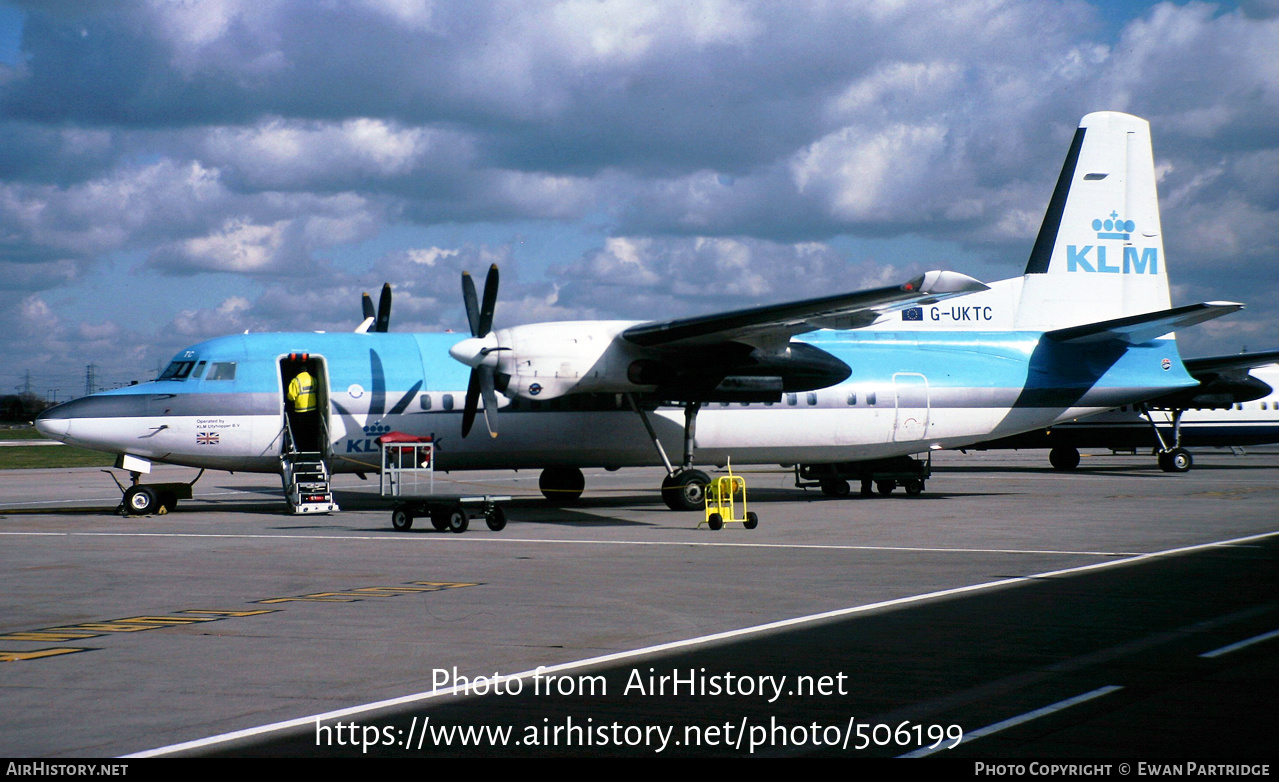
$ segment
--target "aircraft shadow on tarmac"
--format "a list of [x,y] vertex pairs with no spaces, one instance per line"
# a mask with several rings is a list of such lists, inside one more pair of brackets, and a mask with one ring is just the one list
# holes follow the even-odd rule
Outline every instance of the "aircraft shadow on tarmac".
[[[762,743],[753,754],[861,757],[903,755],[919,745],[896,743],[898,726],[961,726],[966,734],[1107,686],[1115,688],[1098,697],[936,754],[940,757],[1204,757],[1241,759],[1271,754],[1279,674],[1275,641],[1210,659],[1205,653],[1272,628],[1279,612],[1279,540],[1270,538],[1245,546],[1212,549],[1102,570],[1044,578],[821,622],[680,652],[644,656],[606,666],[560,671],[573,688],[567,693],[549,678],[539,686],[560,691],[536,693],[532,677],[523,681],[521,693],[470,697],[447,696],[356,720],[402,737],[428,717],[430,726],[511,726],[520,744],[461,746],[318,746],[316,726],[266,740],[224,746],[213,753],[240,756],[615,756],[748,755],[746,745],[734,749],[730,731],[746,725]],[[717,746],[668,745],[660,755],[651,746],[547,746],[541,729],[572,723],[588,733],[603,726],[670,725],[676,740],[711,728],[720,732]],[[654,678],[673,674],[726,684],[731,673],[738,683],[736,694],[696,692],[653,694]],[[880,725],[875,741],[860,751],[829,745],[830,731],[850,724]],[[827,694],[795,691],[798,676],[829,677]],[[785,677],[775,699],[761,677]]]

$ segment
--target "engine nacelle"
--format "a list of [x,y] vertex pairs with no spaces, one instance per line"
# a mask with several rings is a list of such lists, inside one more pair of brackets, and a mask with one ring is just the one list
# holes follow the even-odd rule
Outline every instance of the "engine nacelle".
[[[852,371],[842,361],[814,346],[794,341],[775,353],[733,341],[699,346],[667,349],[637,346],[618,336],[634,322],[608,321],[576,321],[532,324],[500,330],[484,339],[483,359],[497,371],[498,389],[507,396],[534,400],[551,399],[571,393],[653,393],[664,399],[678,401],[777,401],[784,392],[815,390],[842,382]],[[482,357],[478,340],[473,352],[477,361]]]
[[639,357],[640,349],[616,337],[635,322],[629,321],[566,321],[530,324],[496,331],[497,342],[503,349],[493,355],[498,356],[497,371],[506,380],[505,395],[534,400],[550,399],[574,392],[594,392],[619,393],[651,390],[651,386],[639,386],[628,379],[627,368]]

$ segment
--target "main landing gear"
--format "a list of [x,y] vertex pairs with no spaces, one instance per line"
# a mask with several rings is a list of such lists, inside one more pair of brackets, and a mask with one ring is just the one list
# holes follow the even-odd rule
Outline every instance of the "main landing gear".
[[584,491],[585,481],[582,471],[575,467],[550,467],[543,470],[539,479],[539,488],[548,501],[556,505],[570,504],[577,501]]
[[[1184,409],[1172,409],[1173,422],[1173,444],[1169,446],[1154,421],[1149,409],[1142,405],[1140,412],[1149,421],[1157,443],[1155,453],[1159,467],[1166,472],[1183,473],[1189,471],[1193,465],[1193,458],[1188,451],[1180,446],[1181,434],[1180,426]],[[1072,471],[1080,464],[1080,455],[1078,449],[1072,446],[1055,446],[1049,452],[1049,462],[1056,471]]]
[[1055,470],[1062,471],[1070,471],[1075,469],[1080,462],[1080,455],[1077,448],[1069,446],[1056,446],[1051,449],[1049,455],[1049,460],[1051,465]]
[[684,448],[682,465],[678,470],[673,467],[645,412],[638,404],[632,394],[626,395],[633,409],[640,417],[650,438],[658,452],[667,471],[667,476],[663,481],[661,489],[663,501],[671,510],[691,511],[704,509],[707,486],[712,482],[708,474],[693,468],[693,457],[696,428],[696,418],[701,406],[701,402],[689,402],[684,404]]
[[1173,442],[1172,447],[1168,446],[1158,428],[1155,424],[1148,408],[1143,405],[1141,412],[1150,422],[1159,446],[1156,452],[1158,464],[1163,471],[1181,473],[1187,472],[1193,467],[1193,459],[1190,453],[1180,446],[1181,434],[1181,420],[1184,410],[1175,408],[1172,412],[1173,420]]

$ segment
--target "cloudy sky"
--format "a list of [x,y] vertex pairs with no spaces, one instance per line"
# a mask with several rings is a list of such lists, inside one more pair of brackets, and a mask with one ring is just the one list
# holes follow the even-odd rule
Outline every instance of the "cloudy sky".
[[1219,298],[1246,302],[1247,312],[1181,334],[1183,352],[1193,355],[1279,346],[1279,0],[1213,4],[1027,0],[701,1],[164,0],[0,2],[0,393],[22,386],[63,399],[83,393],[86,364],[95,363],[99,386],[147,379],[181,347],[220,334],[253,330],[351,330],[361,318],[359,292],[394,284],[394,330],[463,329],[459,273],[499,263],[504,275],[497,325],[552,319],[669,317],[885,284],[929,268],[950,268],[992,280],[1020,274],[1078,118],[1095,110],[1124,110],[1151,120],[1175,305]]

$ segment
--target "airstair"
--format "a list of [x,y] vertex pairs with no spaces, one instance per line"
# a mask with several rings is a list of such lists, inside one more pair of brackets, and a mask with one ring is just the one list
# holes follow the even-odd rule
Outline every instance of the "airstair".
[[334,501],[330,484],[330,475],[323,453],[298,451],[286,418],[285,423],[286,446],[281,455],[281,474],[287,500],[293,515],[336,512],[341,509]]

